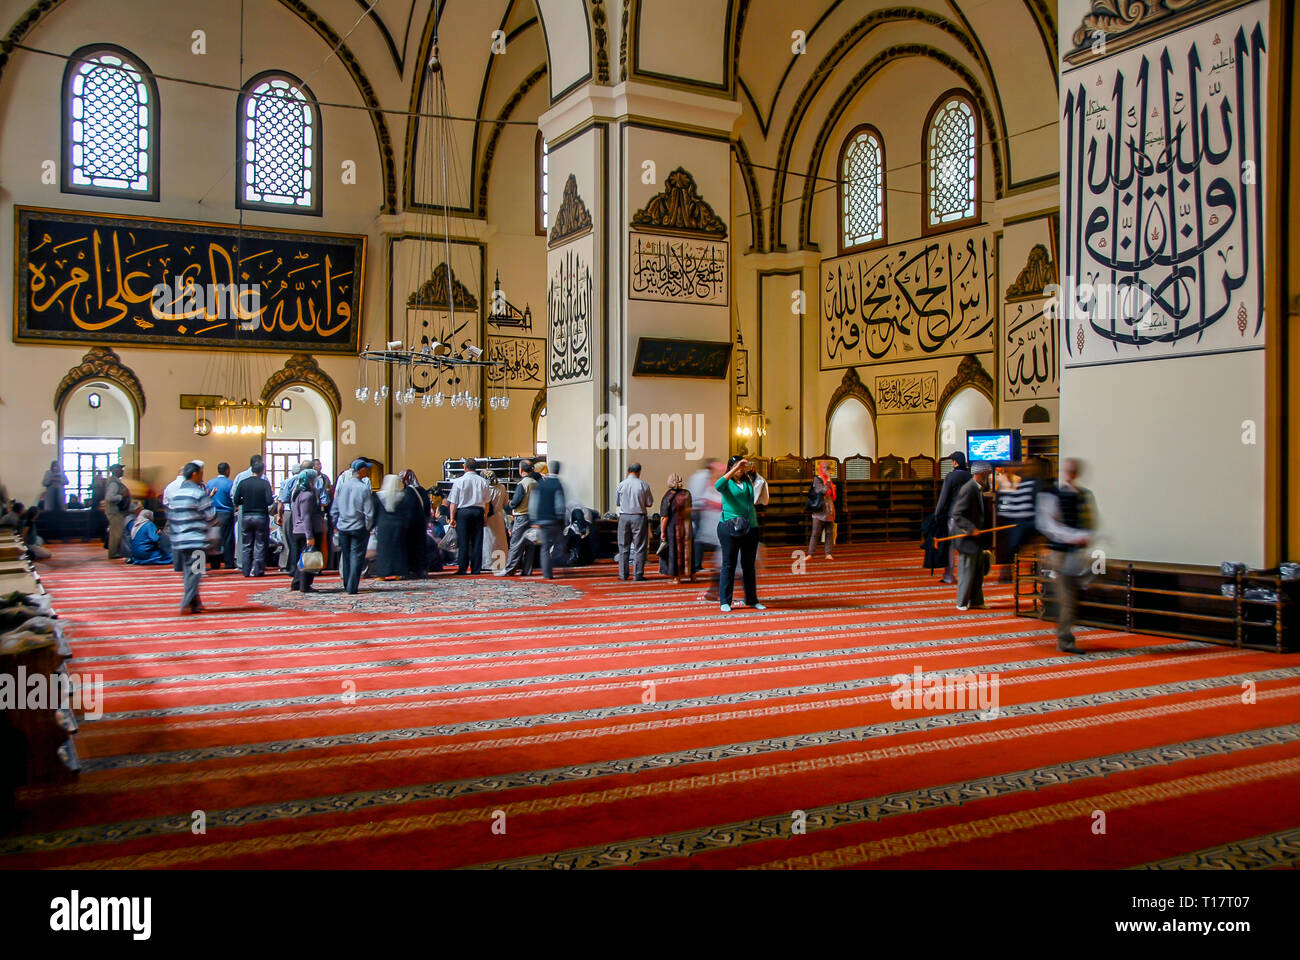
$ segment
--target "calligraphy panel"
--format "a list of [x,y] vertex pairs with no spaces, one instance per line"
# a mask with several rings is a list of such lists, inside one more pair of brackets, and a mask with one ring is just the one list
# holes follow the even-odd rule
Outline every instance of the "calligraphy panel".
[[1065,72],[1062,84],[1062,331],[1065,368],[1264,348],[1263,200],[1262,174],[1265,157],[1267,3],[1254,3]]
[[1059,327],[1056,321],[1052,301],[1034,299],[1005,304],[1001,349],[1003,372],[1003,399],[1009,401],[1059,398]]
[[820,270],[819,366],[821,370],[992,351],[994,344],[998,301],[996,247],[991,230],[984,227],[924,238],[821,261]]
[[721,240],[704,240],[674,236],[633,233],[629,234],[630,262],[629,295],[631,299],[726,306],[729,302],[728,243]]
[[548,331],[547,386],[591,381],[593,377],[591,340],[593,327],[592,312],[594,308],[592,267],[595,248],[593,235],[588,235],[549,250],[547,256],[548,278],[548,297],[547,301]]
[[936,370],[875,377],[875,395],[877,415],[922,413],[937,413],[938,377]]
[[158,347],[180,345],[213,349],[285,350],[318,353],[355,353],[358,349],[366,238],[360,235],[321,234],[228,225],[17,207],[16,216],[15,340],[24,342],[119,343]]
[[641,337],[638,343],[632,374],[639,376],[660,376],[711,379],[726,379],[732,346],[729,341],[698,341]]
[[487,368],[486,372],[488,385],[506,389],[539,389],[545,386],[544,371],[546,341],[536,338],[488,336],[485,359],[501,364],[497,367]]

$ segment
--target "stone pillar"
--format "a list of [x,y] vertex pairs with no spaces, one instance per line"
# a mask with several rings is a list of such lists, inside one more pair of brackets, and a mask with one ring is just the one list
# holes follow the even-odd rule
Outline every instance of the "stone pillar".
[[[614,87],[588,86],[572,93],[539,120],[549,148],[554,217],[548,243],[548,428],[550,457],[562,461],[569,496],[602,510],[612,509],[612,493],[631,461],[642,462],[644,478],[659,498],[671,471],[688,476],[701,457],[726,455],[730,420],[731,266],[730,239],[730,133],[740,108],[730,101],[625,81]],[[643,372],[634,373],[640,348]]]

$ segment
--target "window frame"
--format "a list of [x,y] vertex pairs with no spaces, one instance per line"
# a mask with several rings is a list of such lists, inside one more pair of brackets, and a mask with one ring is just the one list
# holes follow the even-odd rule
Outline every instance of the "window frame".
[[[254,75],[241,87],[236,106],[236,153],[235,208],[291,215],[321,217],[323,213],[324,180],[322,174],[324,165],[322,111],[313,91],[293,74],[279,69],[270,69]],[[287,205],[245,199],[245,174],[247,138],[246,129],[246,105],[256,87],[270,79],[280,79],[288,82],[302,93],[312,111],[314,132],[312,174],[312,206]]]
[[[160,151],[161,109],[156,79],[152,71],[142,59],[123,47],[110,43],[97,42],[80,47],[71,54],[65,67],[61,89],[61,149],[60,188],[62,193],[158,202],[160,198]],[[149,191],[135,191],[128,188],[106,187],[76,184],[71,177],[73,172],[71,127],[72,121],[72,86],[77,70],[87,60],[100,53],[110,53],[131,64],[146,84],[150,96],[147,152],[149,185]]]
[[[873,124],[863,123],[853,128],[843,140],[837,159],[837,191],[837,236],[838,252],[842,255],[888,245],[888,203],[886,150],[883,136]],[[875,137],[880,149],[880,239],[849,245],[845,245],[844,214],[845,187],[847,182],[844,171],[844,161],[850,146],[863,132]]]
[[[537,130],[535,142],[535,235],[546,237],[549,229],[549,149],[541,130]],[[545,170],[543,164],[544,156],[547,161]],[[542,206],[546,200],[546,209]]]
[[[921,197],[921,220],[922,236],[928,236],[966,228],[982,223],[982,131],[983,127],[979,108],[970,92],[963,88],[953,88],[938,96],[927,114],[922,130],[921,157],[922,166]],[[930,226],[931,193],[930,188],[931,161],[930,156],[930,133],[937,114],[945,105],[955,99],[963,100],[970,109],[974,127],[974,212],[971,216],[937,225]]]

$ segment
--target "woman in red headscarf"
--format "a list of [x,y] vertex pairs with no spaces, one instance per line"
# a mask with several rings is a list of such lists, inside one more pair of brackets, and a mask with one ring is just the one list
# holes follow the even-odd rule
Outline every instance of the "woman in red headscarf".
[[814,478],[808,504],[812,519],[812,530],[808,550],[809,559],[813,556],[822,531],[826,529],[825,552],[825,559],[833,559],[832,548],[836,533],[836,487],[830,475],[828,461],[822,461],[817,464],[817,472]]

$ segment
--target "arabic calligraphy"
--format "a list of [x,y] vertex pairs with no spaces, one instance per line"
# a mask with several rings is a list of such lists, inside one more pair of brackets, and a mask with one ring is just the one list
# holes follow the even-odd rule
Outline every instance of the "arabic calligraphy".
[[356,352],[365,237],[312,235],[265,229],[243,230],[233,226],[18,208],[17,340],[125,342],[147,345],[186,344],[210,348],[287,349],[321,352]]
[[927,240],[912,241],[822,261],[820,269],[820,369],[825,370],[925,357],[992,350],[997,312],[996,248],[990,231],[981,228]]
[[487,359],[494,362],[499,366],[487,368],[487,379],[489,384],[508,389],[538,389],[544,386],[542,375],[544,359],[545,341],[533,338],[511,337],[487,337]]
[[937,412],[938,371],[919,372],[876,377],[876,397],[877,415]]
[[1004,400],[1045,399],[1059,396],[1059,379],[1058,326],[1046,301],[1016,303],[1014,315],[1007,313],[1001,351],[1004,373]]
[[548,360],[548,385],[589,381],[592,377],[591,359],[592,299],[593,284],[590,266],[594,244],[589,236],[548,252],[548,271],[550,278],[548,293],[549,355]]
[[1264,26],[1266,4],[1253,4],[1070,72],[1063,86],[1063,179],[1062,320],[1066,367],[1263,348],[1263,176],[1267,61]]
[[635,299],[725,306],[728,302],[728,246],[725,241],[649,235],[630,233],[630,298]]

